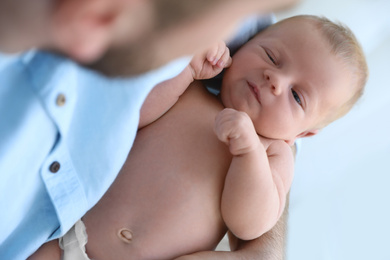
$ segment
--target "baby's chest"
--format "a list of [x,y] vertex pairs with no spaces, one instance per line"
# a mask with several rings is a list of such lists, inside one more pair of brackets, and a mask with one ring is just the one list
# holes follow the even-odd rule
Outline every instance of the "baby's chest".
[[176,174],[187,175],[188,179],[194,181],[196,178],[203,179],[202,175],[209,175],[210,178],[216,174],[223,180],[230,164],[231,156],[226,145],[218,140],[214,132],[214,124],[215,116],[219,111],[211,107],[197,106],[193,104],[180,103],[154,123],[138,132],[137,143],[141,143],[145,150],[143,153],[155,158],[158,162],[160,166],[160,171],[172,172],[174,169]]

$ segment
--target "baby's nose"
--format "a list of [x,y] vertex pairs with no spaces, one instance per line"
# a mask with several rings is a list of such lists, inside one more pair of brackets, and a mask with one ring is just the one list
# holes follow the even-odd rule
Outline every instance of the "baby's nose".
[[265,79],[268,83],[270,87],[273,94],[276,95],[280,95],[282,92],[282,82],[278,75],[275,74],[269,71],[265,71],[264,74]]

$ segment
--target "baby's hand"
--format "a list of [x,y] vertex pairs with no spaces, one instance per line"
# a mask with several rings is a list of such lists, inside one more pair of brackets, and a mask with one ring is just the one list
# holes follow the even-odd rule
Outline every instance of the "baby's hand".
[[229,67],[231,63],[231,59],[229,50],[224,42],[220,40],[216,45],[200,54],[194,56],[192,60],[189,65],[194,79],[208,79],[213,77],[219,74],[224,68]]
[[256,132],[253,124],[249,116],[244,112],[240,112],[236,110],[228,108],[226,108],[217,115],[215,122],[215,126],[214,130],[219,140],[229,145],[229,149],[232,155],[236,156],[245,154],[256,149],[261,143],[259,137]]

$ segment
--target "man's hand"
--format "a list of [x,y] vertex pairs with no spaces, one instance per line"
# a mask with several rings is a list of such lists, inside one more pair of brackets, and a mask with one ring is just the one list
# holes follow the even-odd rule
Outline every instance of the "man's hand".
[[194,79],[198,80],[211,78],[217,75],[225,68],[229,67],[232,61],[229,50],[226,45],[223,41],[220,41],[212,47],[199,54],[195,55],[189,65]]
[[257,148],[261,143],[250,118],[245,112],[240,112],[236,110],[230,108],[226,108],[219,113],[216,118],[215,123],[215,132],[220,141],[226,143],[229,147],[231,154],[235,156],[245,154]]

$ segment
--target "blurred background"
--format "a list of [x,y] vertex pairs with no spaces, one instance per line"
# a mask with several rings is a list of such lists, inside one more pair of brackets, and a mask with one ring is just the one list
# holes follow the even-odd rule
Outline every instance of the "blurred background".
[[390,92],[390,0],[303,0],[296,7],[285,12],[277,14],[277,20],[299,14],[312,14],[325,16],[333,20],[337,20],[349,26],[355,33],[361,43],[366,54],[370,71],[370,76],[363,98],[346,117],[328,126],[317,136],[304,139],[296,161],[295,177],[290,196],[290,209],[287,256],[287,260],[390,260]]

